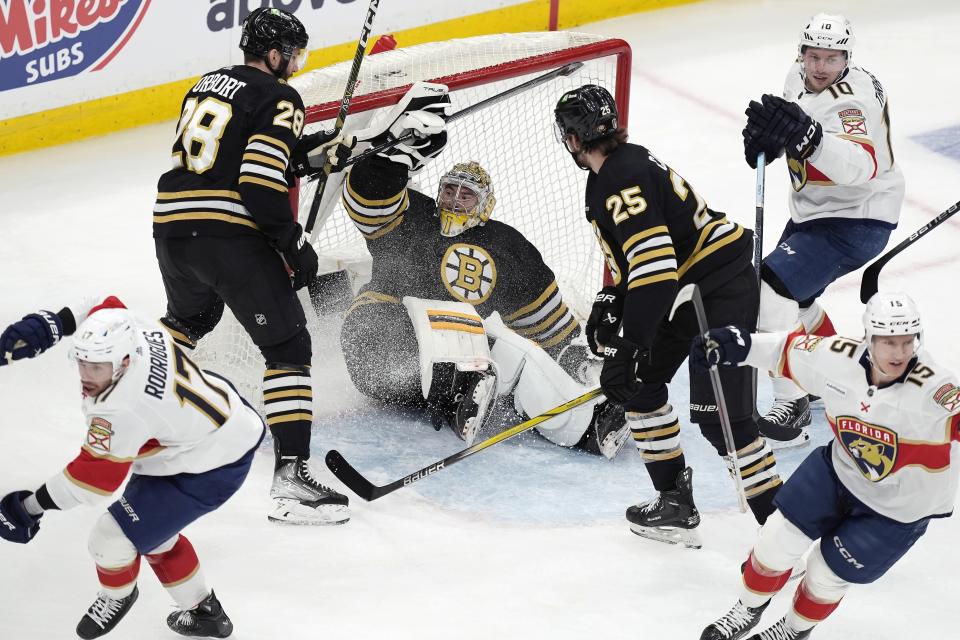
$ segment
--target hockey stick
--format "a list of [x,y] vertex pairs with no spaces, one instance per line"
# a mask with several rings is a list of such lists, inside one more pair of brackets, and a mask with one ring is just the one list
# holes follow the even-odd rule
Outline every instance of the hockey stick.
[[[765,189],[765,152],[761,151],[757,154],[756,165],[755,208],[754,249],[754,262],[755,276],[759,287],[761,283],[761,268],[763,256],[763,232]],[[758,422],[761,417],[756,407],[756,401],[758,393],[758,371],[754,368],[751,374],[751,388],[754,405],[753,414],[754,421]]]
[[[567,76],[582,67],[584,63],[580,62],[573,62],[532,79],[460,110],[446,119],[448,124],[454,122],[475,112],[498,103],[517,94],[542,84],[557,77]],[[346,160],[342,165],[344,167],[352,165],[376,154],[414,138],[415,134],[411,131],[401,137],[386,141],[367,149],[363,152]]]
[[552,409],[518,424],[492,437],[418,470],[400,479],[381,486],[374,485],[362,475],[336,450],[329,450],[324,460],[332,473],[357,495],[367,501],[372,501],[431,475],[482,450],[527,431],[554,417],[583,404],[601,395],[602,391],[597,388]]
[[939,214],[933,219],[867,267],[862,276],[860,295],[861,302],[866,304],[873,295],[877,293],[879,274],[883,267],[894,257],[917,241],[924,235],[948,219],[960,209],[960,202],[958,202]]
[[[370,0],[365,20],[362,28],[357,47],[340,106],[337,118],[334,125],[334,132],[338,133],[342,130],[357,83],[361,64],[364,58],[367,42],[370,35],[380,0]],[[322,197],[327,181],[332,170],[332,166],[328,157],[325,161],[322,171],[317,174],[319,181],[312,202],[304,230],[307,235],[311,234],[315,225]]]
[[[709,370],[711,384],[714,392],[727,454],[733,465],[733,474],[741,512],[746,512],[748,508],[733,437],[732,428],[717,366],[713,365]],[[669,319],[672,320],[677,309],[686,302],[692,301],[701,333],[706,334],[709,330],[700,291],[696,284],[688,284],[679,291],[671,309]]]

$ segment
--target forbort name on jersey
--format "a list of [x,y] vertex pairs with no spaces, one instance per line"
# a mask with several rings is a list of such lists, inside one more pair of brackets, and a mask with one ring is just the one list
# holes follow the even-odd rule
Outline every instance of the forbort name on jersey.
[[246,85],[247,83],[223,74],[215,73],[203,77],[192,89],[191,92],[198,93],[208,92],[215,93],[228,100],[232,99],[237,91]]
[[165,335],[162,331],[142,332],[149,348],[149,372],[147,380],[147,384],[144,388],[144,393],[160,400],[163,400],[168,373],[169,360],[166,348]]

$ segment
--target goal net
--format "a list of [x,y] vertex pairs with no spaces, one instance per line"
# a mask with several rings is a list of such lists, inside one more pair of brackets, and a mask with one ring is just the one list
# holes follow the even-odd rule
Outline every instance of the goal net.
[[[411,181],[410,186],[434,198],[441,174],[456,162],[476,160],[490,173],[497,201],[492,217],[519,229],[538,249],[555,274],[566,303],[582,321],[588,316],[594,294],[602,286],[603,262],[590,226],[585,220],[583,200],[587,173],[576,166],[553,133],[553,109],[562,92],[591,82],[608,88],[617,100],[622,127],[627,122],[630,72],[630,48],[623,40],[572,32],[540,32],[484,36],[423,44],[369,55],[363,62],[345,126],[347,132],[364,129],[376,112],[395,105],[414,81],[425,80],[448,85],[455,112],[564,65],[578,61],[582,66],[571,74],[553,79],[450,123],[447,148]],[[331,174],[320,202],[318,220],[311,239],[320,257],[320,273],[344,272],[355,290],[368,279],[370,258],[363,239],[340,204],[343,174]],[[263,358],[228,309],[218,327],[200,342],[195,357],[206,366],[230,377],[252,402],[259,402]],[[291,80],[307,107],[305,133],[333,127],[352,62],[348,61],[300,75]],[[299,221],[304,225],[317,190],[317,181],[302,181],[299,191]],[[324,319],[316,316],[303,289],[300,295],[314,336]],[[364,151],[363,143],[353,153]]]

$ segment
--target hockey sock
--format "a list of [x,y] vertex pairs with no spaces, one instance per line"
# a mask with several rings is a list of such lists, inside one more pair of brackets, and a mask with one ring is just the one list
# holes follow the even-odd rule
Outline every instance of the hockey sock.
[[158,579],[179,607],[184,610],[192,609],[209,595],[209,590],[206,586],[202,571],[200,569],[199,560],[192,545],[186,537],[179,535],[173,545],[165,544],[146,557]]
[[836,335],[836,331],[832,322],[822,307],[814,301],[808,308],[801,307],[800,312],[800,319],[807,334],[816,335],[824,337],[828,337]]
[[312,388],[309,367],[274,363],[270,363],[264,373],[263,382],[263,397],[267,423],[275,440],[277,457],[292,456],[308,458],[310,454],[310,435],[313,418],[312,407]]
[[749,505],[756,519],[761,525],[765,523],[767,518],[775,510],[773,499],[783,482],[777,472],[775,456],[764,438],[758,438],[751,443],[737,451],[737,462],[742,480],[745,494]]
[[657,410],[647,413],[627,411],[626,418],[638,451],[646,465],[654,487],[659,491],[667,491],[675,488],[676,479],[686,466],[683,450],[680,444],[680,430],[678,417],[669,403]]
[[760,606],[771,598],[786,584],[789,579],[792,569],[780,572],[771,570],[765,567],[756,560],[752,551],[743,570],[743,585],[740,596],[740,601],[748,607],[755,608]]
[[811,595],[806,586],[805,578],[798,587],[795,593],[792,607],[786,615],[786,621],[789,626],[799,631],[809,629],[828,617],[840,605],[840,600],[829,602],[823,601]]
[[126,566],[110,568],[96,565],[98,577],[103,592],[113,599],[121,599],[130,595],[135,588],[140,567],[140,557],[138,554],[134,561]]

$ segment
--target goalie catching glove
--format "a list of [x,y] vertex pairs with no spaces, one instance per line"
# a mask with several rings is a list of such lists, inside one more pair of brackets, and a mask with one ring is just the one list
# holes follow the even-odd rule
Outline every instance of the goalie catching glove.
[[358,139],[370,142],[374,146],[387,142],[399,140],[411,133],[413,137],[382,151],[376,155],[405,166],[412,172],[416,172],[441,153],[447,142],[446,119],[451,115],[452,107],[446,85],[423,82],[416,82],[393,108],[377,117],[368,129],[357,133]]
[[344,163],[351,157],[351,150],[355,147],[357,140],[355,136],[343,134],[334,130],[329,132],[321,131],[304,136],[300,139],[291,156],[291,166],[294,174],[301,178],[316,174],[323,170],[324,165],[329,162],[332,172],[336,172],[344,168]]

